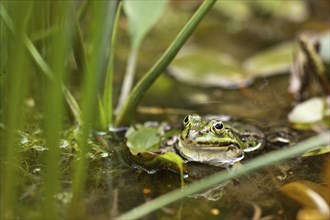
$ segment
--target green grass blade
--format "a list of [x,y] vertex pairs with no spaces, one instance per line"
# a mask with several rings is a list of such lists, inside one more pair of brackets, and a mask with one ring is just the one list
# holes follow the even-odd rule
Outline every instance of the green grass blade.
[[[51,5],[56,13],[52,19],[57,23],[60,28],[58,30],[52,37],[50,44],[47,48],[51,51],[49,61],[51,69],[54,71],[53,80],[47,80],[46,92],[44,97],[45,113],[45,117],[46,144],[48,148],[46,160],[45,173],[44,177],[45,181],[44,189],[45,195],[45,199],[43,205],[43,219],[58,219],[57,200],[56,195],[59,191],[60,186],[59,185],[60,174],[59,170],[60,152],[60,136],[62,129],[63,116],[64,112],[63,103],[64,99],[62,89],[62,84],[64,84],[67,68],[65,64],[71,48],[70,41],[67,40],[72,38],[71,37],[72,24],[69,22],[71,17],[70,16],[71,1],[66,1],[64,2],[55,2]],[[44,10],[47,10],[47,4]]]
[[99,109],[98,113],[99,123],[96,127],[97,129],[106,130],[108,125],[107,123],[105,109],[103,105],[102,100],[100,96],[98,96],[98,111]]
[[[25,35],[23,37],[24,43],[29,52],[37,65],[42,71],[50,80],[54,80],[53,72],[40,54],[31,40]],[[72,111],[74,117],[79,124],[81,124],[81,118],[80,109],[78,104],[74,97],[68,89],[63,85],[62,84],[62,88],[65,95],[66,100],[69,106]],[[5,9],[1,3],[0,5],[0,15],[5,24],[11,31],[15,36],[15,28],[12,20]]]
[[[28,83],[28,74],[32,69],[29,63],[29,58],[24,43],[24,38],[29,21],[30,14],[33,7],[34,1],[26,1],[22,2],[12,1],[7,4],[10,9],[9,14],[15,18],[12,21],[12,25],[15,26],[15,38],[10,38],[6,45],[1,44],[1,49],[8,51],[8,66],[6,74],[7,78],[5,82],[5,94],[1,94],[4,98],[4,103],[1,103],[1,108],[3,111],[3,118],[1,118],[1,122],[5,125],[6,130],[1,130],[1,136],[2,140],[1,147],[1,199],[0,203],[1,207],[1,219],[17,219],[16,205],[18,201],[16,188],[18,179],[17,172],[17,165],[19,160],[18,139],[16,132],[22,125],[22,121],[23,117],[22,113],[24,100]],[[1,12],[6,11],[4,5],[0,4]],[[1,28],[1,32],[6,31]]]
[[76,19],[75,18],[74,29],[75,33],[74,34],[73,51],[74,55],[78,70],[81,74],[86,71],[87,68],[88,70],[87,61],[87,56],[83,43],[83,39],[81,31],[78,20]]
[[76,157],[74,165],[74,172],[72,188],[73,197],[72,198],[70,210],[70,218],[78,218],[84,215],[81,201],[84,197],[83,194],[83,190],[85,186],[87,165],[86,154],[89,150],[88,141],[89,134],[96,115],[94,113],[97,109],[97,100],[98,91],[103,71],[107,64],[107,51],[111,37],[116,5],[117,1],[95,1],[91,3],[93,16],[91,22],[91,26],[90,33],[92,33],[91,42],[93,46],[89,58],[89,63],[84,76],[83,92],[82,115],[83,125],[82,123],[79,140],[79,153]]
[[[113,56],[114,54],[113,49],[115,34],[113,30],[117,28],[120,12],[120,10],[116,12],[117,24],[111,24],[108,29],[112,31],[109,59],[107,66],[103,96],[105,97],[98,101],[103,101],[98,103],[100,116],[97,121],[96,125],[95,125],[97,129],[106,130],[108,126],[112,121],[112,87],[113,61]],[[85,72],[85,69],[89,69],[87,55],[83,43],[83,39],[78,20],[76,18],[75,27],[75,37],[73,50],[78,69],[81,73]],[[115,23],[116,19],[113,17],[113,22]],[[115,2],[112,3],[115,5]]]
[[87,10],[88,6],[90,2],[90,0],[83,0],[83,2],[81,4],[79,9],[77,13],[77,20],[79,21],[85,14]]
[[183,189],[179,189],[161,196],[153,200],[147,202],[118,217],[117,219],[137,219],[169,204],[184,198],[189,195],[200,192],[209,188],[217,184],[219,184],[232,178],[235,178],[248,173],[265,167],[283,161],[301,154],[318,146],[326,144],[329,144],[329,136],[328,132],[327,132],[311,138],[310,138],[291,147],[286,148],[272,152],[268,154],[260,156],[250,161],[245,164],[240,168],[232,172],[225,171],[217,173],[210,177],[203,179],[202,183],[199,181],[185,187]]
[[68,105],[70,108],[73,115],[73,116],[79,125],[81,125],[82,124],[81,111],[78,103],[74,97],[71,93],[66,87],[62,85],[62,89],[64,93],[66,101],[68,104]]
[[111,40],[111,44],[109,57],[108,68],[107,66],[106,76],[103,94],[103,104],[105,115],[106,120],[108,125],[112,124],[113,110],[113,82],[114,62],[114,50],[116,42],[117,33],[119,28],[120,14],[121,16],[122,6],[122,1],[120,1],[118,6],[117,8],[116,15],[114,23],[112,36]]
[[58,31],[59,27],[57,25],[53,25],[55,26],[50,27],[46,30],[37,31],[31,34],[30,36],[30,40],[34,43],[36,43],[38,41],[44,40],[46,38],[51,36]]
[[132,87],[135,74],[136,67],[137,63],[137,60],[139,52],[139,48],[137,47],[131,47],[127,63],[126,70],[124,78],[122,85],[120,94],[117,107],[115,112],[119,112],[122,107],[127,99]]
[[184,44],[191,35],[198,25],[213,6],[216,0],[205,0],[203,3],[188,22],[177,36],[176,38],[168,48],[162,56],[151,68],[143,77],[133,89],[128,98],[124,104],[117,117],[115,122],[115,126],[119,126],[121,125],[130,123],[131,118],[135,111],[144,94],[150,87],[157,78],[165,69],[174,58]]

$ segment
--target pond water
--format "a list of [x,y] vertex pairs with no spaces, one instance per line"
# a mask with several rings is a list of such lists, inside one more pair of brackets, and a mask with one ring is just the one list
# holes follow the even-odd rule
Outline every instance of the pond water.
[[[287,183],[299,180],[309,180],[316,183],[323,183],[323,161],[328,156],[316,156],[309,158],[298,158],[228,182],[214,192],[206,198],[200,195],[192,196],[168,206],[146,217],[145,219],[166,219],[170,218],[193,219],[244,219],[250,219],[260,211],[260,215],[272,219],[293,219],[299,206],[279,192],[279,188]],[[270,131],[279,128],[288,128],[286,116],[290,107],[289,101],[282,98],[275,98],[286,94],[288,76],[283,77],[259,80],[255,85],[242,91],[218,91],[218,89],[200,89],[182,85],[173,81],[176,86],[182,95],[171,96],[188,104],[178,113],[166,113],[155,114],[153,110],[146,114],[147,107],[140,113],[138,118],[141,122],[152,119],[160,121],[171,121],[175,124],[180,124],[183,118],[182,112],[196,112],[200,114],[215,113],[219,112],[245,119]],[[160,171],[150,175],[144,171],[130,167],[121,154],[123,145],[121,141],[113,150],[113,142],[109,142],[111,153],[110,157],[100,158],[90,162],[88,188],[88,192],[86,196],[86,204],[88,216],[93,217],[105,218],[109,216],[116,216],[150,200],[180,187],[180,175],[170,171]],[[188,183],[198,178],[207,176],[224,169],[190,162],[188,170],[189,175],[184,181]],[[208,100],[205,104],[190,102],[189,98],[197,94],[205,94],[211,100],[222,100],[213,102]],[[249,159],[275,149],[274,146],[265,146],[264,150],[257,152],[242,161],[243,165]],[[158,106],[159,103],[145,101],[144,106]],[[310,134],[303,132],[298,135],[297,139],[303,139]],[[172,100],[172,108],[176,108],[176,100]],[[270,103],[265,100],[272,100]],[[149,100],[147,95],[145,100]]]
[[[254,215],[267,216],[271,219],[293,219],[299,206],[279,192],[280,187],[287,183],[299,180],[309,180],[319,184],[323,183],[325,156],[316,156],[308,158],[297,158],[227,182],[207,196],[193,195],[146,216],[144,219],[166,219],[170,218],[193,219],[251,219]],[[161,122],[165,121],[177,127],[181,125],[184,115],[193,112],[203,115],[210,114],[225,114],[257,126],[265,132],[271,132],[277,130],[290,129],[287,122],[287,115],[290,109],[290,102],[287,95],[288,76],[281,76],[259,80],[250,87],[239,90],[221,90],[217,88],[203,89],[181,84],[166,75],[161,78],[171,84],[168,88],[177,88],[175,92],[171,89],[166,92],[165,100],[153,98],[151,93],[147,94],[141,107],[137,114],[136,122],[142,122],[154,120]],[[124,139],[120,138],[113,139],[109,136],[96,137],[91,143],[92,151],[88,156],[89,166],[87,176],[87,186],[84,201],[87,218],[96,219],[106,219],[110,217],[114,217],[150,200],[173,190],[181,187],[179,174],[165,170],[150,174],[142,170],[133,168],[123,155]],[[26,147],[21,165],[24,177],[20,194],[22,203],[39,205],[41,197],[39,188],[42,183],[41,175],[43,172],[42,161],[45,155],[42,139],[37,139],[39,130],[37,128],[31,136],[26,134],[27,139],[34,144],[33,148]],[[70,194],[72,161],[74,154],[75,141],[71,136],[75,128],[70,128],[66,135],[67,139],[61,145],[63,150],[61,165],[62,175],[61,184],[64,190],[57,195],[59,204],[63,208],[64,214],[72,195]],[[188,163],[188,176],[185,180],[186,184],[224,169],[196,163]],[[254,153],[243,159],[242,164],[250,159],[281,147],[271,146],[266,145],[263,150]],[[295,140],[303,139],[311,134],[304,132],[291,131]],[[161,108],[162,103],[166,103],[166,108]]]
[[[148,121],[167,122],[175,127],[180,127],[184,116],[191,113],[197,113],[201,115],[229,115],[237,120],[257,126],[267,134],[283,131],[288,133],[294,143],[314,134],[293,130],[289,125],[287,116],[292,107],[292,100],[288,94],[289,78],[287,73],[271,77],[260,77],[249,87],[238,89],[204,88],[183,83],[166,74],[162,75],[145,96],[138,109],[133,123],[142,123]],[[287,183],[299,180],[307,180],[319,184],[324,183],[324,162],[328,156],[327,154],[313,157],[297,158],[227,182],[207,196],[193,195],[150,214],[142,219],[256,219],[263,217],[270,219],[295,219],[299,205],[282,194],[279,189]],[[91,151],[87,156],[88,160],[87,184],[83,202],[86,213],[81,218],[92,219],[111,219],[161,195],[181,187],[180,175],[170,171],[162,170],[152,174],[132,167],[123,154],[125,143],[124,137],[113,138],[111,134],[103,136],[93,136],[90,141]],[[45,156],[44,144],[39,126],[33,127],[40,119],[31,108],[29,114],[34,115],[29,126],[22,135],[22,157],[20,165],[20,173],[24,181],[20,182],[20,201],[23,205],[19,211],[30,216],[39,216],[33,212],[39,209],[42,199],[40,187],[43,183],[42,176],[44,169],[42,162]],[[295,38],[294,31],[287,28],[283,37],[261,41],[253,46],[242,39],[251,39],[251,35],[243,35],[223,33],[224,24],[219,21],[219,17],[211,14],[205,21],[187,45],[198,45],[204,47],[212,47],[223,52],[231,51],[233,55],[239,59],[245,58],[257,50],[273,43]],[[72,195],[70,191],[72,182],[72,162],[78,146],[73,136],[75,129],[69,122],[61,144],[62,153],[61,160],[61,192],[57,195],[59,207],[64,217]],[[170,33],[164,35],[157,33],[157,26],[152,34],[159,34],[141,48],[141,54],[137,72],[144,73],[155,60],[172,39],[181,24],[177,22]],[[188,175],[185,179],[186,184],[224,169],[196,163],[189,163],[188,168]],[[243,159],[242,164],[251,159],[284,146],[266,145],[263,149]],[[119,50],[117,72],[123,72],[128,47]],[[114,81],[119,85],[122,75],[117,73]],[[127,36],[119,36],[121,44],[127,41]],[[116,84],[114,96],[118,95],[118,88]],[[152,46],[159,44],[159,48],[151,50]],[[231,43],[227,44],[230,36],[234,36]],[[164,20],[158,26],[164,25]]]

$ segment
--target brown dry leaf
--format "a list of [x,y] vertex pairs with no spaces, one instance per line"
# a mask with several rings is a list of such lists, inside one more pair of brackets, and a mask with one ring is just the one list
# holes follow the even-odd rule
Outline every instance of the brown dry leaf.
[[309,181],[297,181],[284,185],[280,190],[282,193],[291,198],[304,207],[299,212],[297,218],[300,219],[307,219],[310,215],[315,216],[321,216],[322,218],[317,219],[329,219],[330,215],[329,202],[330,200],[327,188]]

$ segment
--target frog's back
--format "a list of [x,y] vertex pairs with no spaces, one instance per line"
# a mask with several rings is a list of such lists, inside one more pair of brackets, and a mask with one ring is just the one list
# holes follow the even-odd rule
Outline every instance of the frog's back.
[[263,147],[265,143],[265,136],[263,132],[258,128],[254,126],[249,124],[245,124],[238,122],[229,122],[230,125],[234,131],[239,137],[244,144],[243,149],[244,152],[250,152],[259,149]]

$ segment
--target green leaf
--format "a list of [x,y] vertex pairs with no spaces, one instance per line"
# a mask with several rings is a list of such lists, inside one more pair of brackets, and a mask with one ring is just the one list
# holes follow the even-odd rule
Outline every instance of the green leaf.
[[168,152],[164,154],[158,156],[158,158],[162,158],[161,159],[169,161],[175,164],[179,167],[181,173],[183,173],[183,159],[178,155],[172,152]]
[[141,126],[137,126],[137,130],[133,127],[129,128],[129,129],[126,134],[127,141],[127,145],[133,155],[137,155],[138,153],[154,151],[158,149],[161,139],[158,133],[158,128],[154,127],[149,127]]
[[145,36],[155,24],[161,16],[166,8],[168,0],[157,1],[143,0],[135,0],[133,1],[125,0],[123,5],[125,12],[128,17],[128,24],[129,32],[131,36],[131,39],[133,47],[138,47]]
[[249,75],[258,77],[263,76],[268,76],[281,73],[289,72],[289,69],[292,62],[293,52],[293,43],[289,42],[285,42],[260,52],[256,54],[248,59],[244,61],[243,66],[244,69]]
[[136,155],[128,155],[129,161],[141,168],[149,173],[153,173],[158,171],[159,170],[170,170],[174,172],[179,173],[183,178],[183,173],[186,173],[187,169],[187,167],[184,163],[182,158],[174,152],[169,151],[165,153],[155,152],[142,152]]
[[305,152],[302,156],[302,157],[306,157],[319,155],[329,153],[330,151],[330,145],[326,145],[328,146],[322,146],[318,148]]
[[162,150],[162,152],[156,150],[159,150],[161,146],[161,142],[162,138],[166,137],[166,134],[160,136],[161,127],[149,127],[141,125],[137,125],[136,127],[130,127],[127,132],[126,135],[127,140],[126,144],[132,154],[128,154],[129,160],[138,165],[149,172],[155,172],[159,170],[165,169],[180,173],[182,177],[186,169],[183,160],[180,156],[173,152],[174,146]]
[[98,94],[98,109],[99,113],[97,117],[98,117],[98,124],[96,126],[98,129],[105,130],[107,129],[107,124],[108,126],[107,122],[106,115],[102,101],[101,97]]
[[181,187],[185,186],[184,185],[183,175],[186,170],[186,167],[184,166],[184,162],[182,158],[180,156],[173,152],[167,152],[167,153],[156,156],[151,162],[152,162],[155,164],[160,164],[163,166],[168,167],[166,168],[175,171],[179,171],[181,179]]

